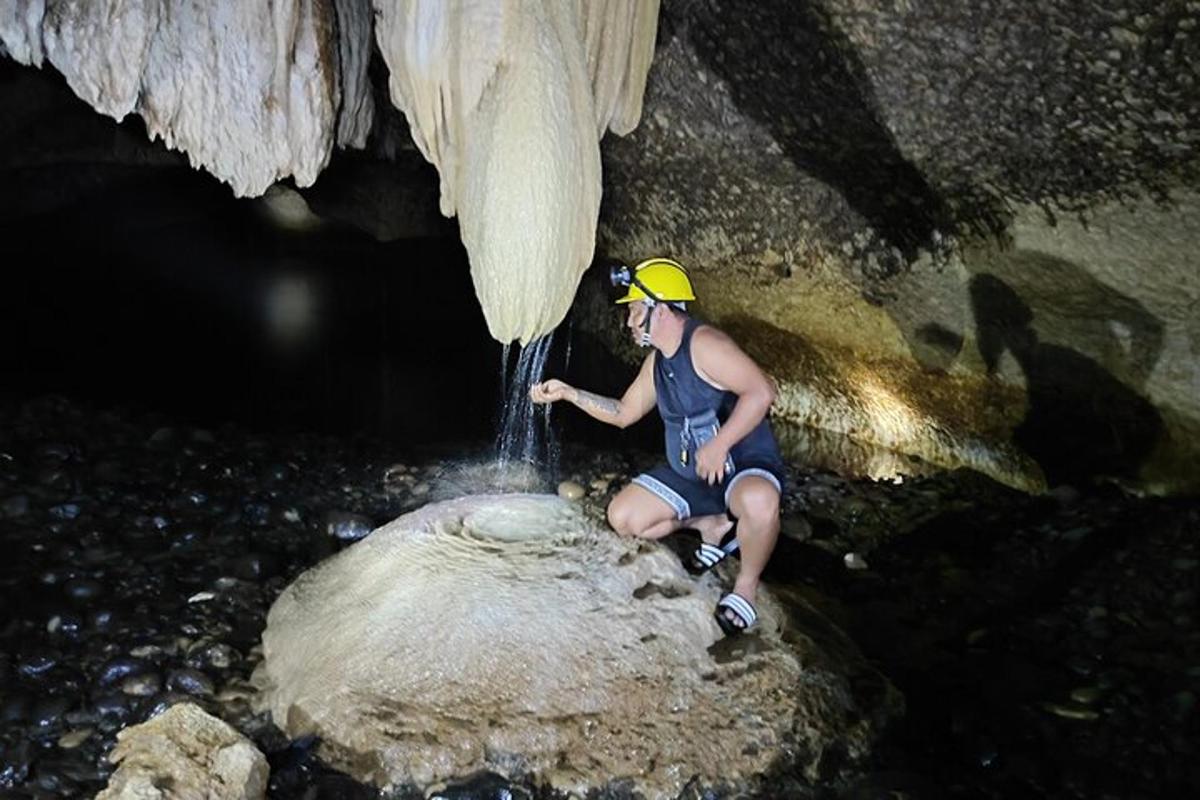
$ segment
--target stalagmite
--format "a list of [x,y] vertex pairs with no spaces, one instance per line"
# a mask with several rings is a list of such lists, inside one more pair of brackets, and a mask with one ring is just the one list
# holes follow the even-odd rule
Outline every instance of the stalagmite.
[[185,0],[100,0],[83,4],[66,0],[11,0],[0,9],[0,45],[14,60],[39,67],[48,62],[60,71],[77,95],[101,112],[120,120],[132,112],[143,118],[150,136],[188,154],[190,162],[229,183],[237,195],[260,195],[278,179],[291,176],[302,186],[311,184],[328,161],[334,143],[362,146],[374,114],[365,71],[370,51],[370,9],[364,0],[247,0],[243,2],[192,3]]
[[548,4],[533,0],[411,0],[403,3],[375,0],[378,43],[391,72],[390,89],[393,102],[406,113],[418,148],[440,173],[442,213],[459,217],[463,240],[470,256],[473,281],[492,335],[502,342],[528,342],[552,329],[566,314],[581,275],[592,257],[601,190],[599,138],[606,128],[624,134],[636,126],[657,25],[658,0],[593,0]]
[[850,676],[863,677],[861,655],[836,643],[839,635],[812,610],[796,616],[814,627],[798,627],[765,589],[756,598],[762,618],[750,644],[730,651],[711,615],[723,588],[715,574],[695,582],[670,550],[601,530],[578,505],[553,496],[473,495],[427,506],[402,516],[299,577],[274,602],[263,637],[264,657],[253,680],[262,690],[256,701],[292,738],[315,733],[322,741],[322,758],[358,777],[391,789],[428,787],[485,770],[523,776],[582,798],[615,781],[630,783],[627,793],[648,798],[676,798],[689,783],[698,787],[744,782],[770,769],[793,768],[812,777],[833,753],[854,759],[868,753],[881,721],[896,711],[898,698],[885,690],[870,708],[858,704]]

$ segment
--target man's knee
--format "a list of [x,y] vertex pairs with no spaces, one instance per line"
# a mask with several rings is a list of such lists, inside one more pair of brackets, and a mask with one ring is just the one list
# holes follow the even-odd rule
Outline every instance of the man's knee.
[[760,525],[770,525],[778,522],[780,498],[778,491],[769,481],[755,477],[745,479],[736,487],[731,500],[731,510],[741,519]]
[[606,511],[606,515],[610,526],[621,536],[631,536],[634,532],[632,528],[632,510],[619,494],[609,504]]

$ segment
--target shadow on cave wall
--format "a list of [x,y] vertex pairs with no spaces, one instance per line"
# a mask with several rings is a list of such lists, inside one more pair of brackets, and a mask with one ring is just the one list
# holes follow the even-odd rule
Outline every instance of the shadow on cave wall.
[[994,214],[980,211],[979,220],[956,221],[948,203],[903,156],[877,113],[871,83],[852,44],[832,24],[819,4],[789,0],[767,0],[739,5],[737,14],[722,13],[718,3],[704,0],[687,6],[676,22],[679,35],[688,37],[700,58],[727,82],[734,101],[744,113],[764,124],[797,167],[838,189],[850,204],[889,243],[911,260],[918,249],[931,247],[935,231],[951,231],[963,224],[992,233],[1002,229]]
[[[1028,406],[1027,415],[1014,432],[1014,441],[1040,463],[1051,485],[1083,482],[1095,477],[1136,478],[1164,428],[1160,415],[1146,399],[1117,379],[1094,360],[1071,349],[1041,342],[1033,328],[1034,314],[1014,289],[993,274],[979,274],[970,279],[969,290],[980,352],[990,373],[996,372],[1003,352],[1012,352],[1026,379]],[[1146,375],[1153,366],[1152,362],[1137,369]],[[1157,358],[1157,354],[1142,353],[1141,357]]]

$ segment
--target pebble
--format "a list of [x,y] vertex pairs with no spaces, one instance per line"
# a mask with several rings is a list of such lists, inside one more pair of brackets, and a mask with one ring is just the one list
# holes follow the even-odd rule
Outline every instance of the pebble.
[[191,695],[210,696],[214,693],[214,686],[212,680],[201,671],[193,669],[179,669],[171,672],[167,679],[167,688],[172,691],[180,692]]
[[53,506],[49,509],[50,515],[58,519],[69,520],[75,519],[79,516],[81,509],[79,504],[67,502]]
[[150,663],[137,658],[121,656],[110,660],[101,667],[96,678],[100,686],[110,686],[131,676],[142,674],[150,671]]
[[26,677],[35,678],[44,674],[56,666],[58,662],[58,655],[48,650],[37,650],[25,654],[17,662],[17,672]]
[[64,749],[72,749],[77,747],[89,738],[93,732],[93,728],[83,728],[70,731],[61,736],[57,741],[58,746]]
[[1092,709],[1073,705],[1054,703],[1052,702],[1042,703],[1042,707],[1047,711],[1059,717],[1066,719],[1085,721],[1093,721],[1099,718],[1099,713]]
[[844,555],[843,562],[848,569],[856,571],[860,571],[868,569],[869,565],[863,557],[857,553],[853,552],[849,552]]
[[374,528],[373,522],[362,515],[340,511],[330,511],[325,516],[325,529],[328,534],[340,540],[351,541],[361,539],[369,534]]
[[8,497],[0,505],[0,511],[6,518],[14,518],[22,516],[29,512],[29,498],[23,494],[19,494]]
[[99,596],[103,593],[103,587],[101,583],[95,580],[84,578],[74,578],[67,581],[64,585],[64,590],[68,596],[75,600],[84,601],[91,600]]
[[235,650],[227,644],[217,643],[206,648],[203,652],[203,662],[214,668],[220,670],[228,669],[233,663],[237,655]]
[[557,494],[563,498],[572,501],[577,501],[582,499],[585,494],[585,490],[582,485],[574,481],[567,480],[559,483],[557,487]]
[[146,697],[154,695],[160,691],[162,684],[161,678],[154,672],[140,675],[133,675],[123,680],[121,684],[121,690],[124,694],[135,697]]
[[50,727],[56,724],[65,712],[71,708],[72,701],[64,697],[48,697],[37,701],[33,706],[30,713],[30,720],[35,726],[43,728]]
[[1095,703],[1099,698],[1101,694],[1101,690],[1097,687],[1080,687],[1073,690],[1070,695],[1072,700],[1083,705],[1090,705]]

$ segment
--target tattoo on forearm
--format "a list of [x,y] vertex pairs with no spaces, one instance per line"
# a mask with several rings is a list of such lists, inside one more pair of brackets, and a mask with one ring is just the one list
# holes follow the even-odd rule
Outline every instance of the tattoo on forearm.
[[577,390],[577,404],[585,408],[590,408],[594,410],[614,416],[618,415],[620,411],[620,406],[619,401],[613,398],[600,396],[586,391]]

